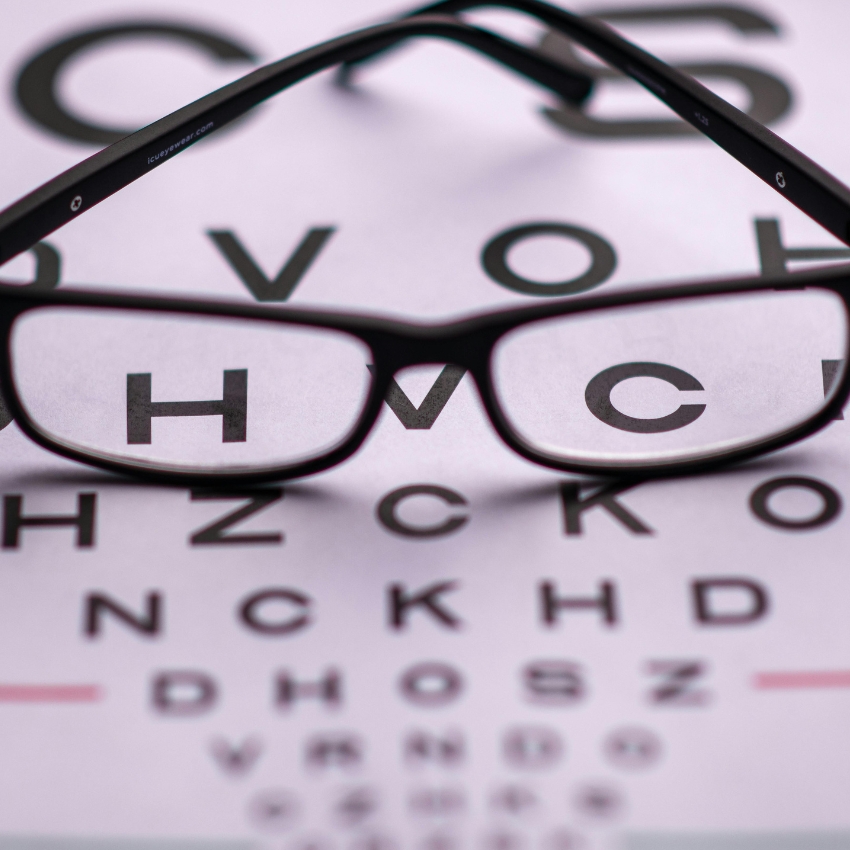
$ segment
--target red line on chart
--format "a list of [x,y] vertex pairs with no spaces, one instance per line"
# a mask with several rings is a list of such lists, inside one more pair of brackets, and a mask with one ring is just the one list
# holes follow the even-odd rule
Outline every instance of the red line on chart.
[[758,689],[797,689],[850,688],[850,670],[824,670],[822,671],[791,671],[765,672],[755,674],[753,684]]
[[103,695],[100,685],[84,684],[0,684],[0,703],[71,703],[94,702],[99,701]]

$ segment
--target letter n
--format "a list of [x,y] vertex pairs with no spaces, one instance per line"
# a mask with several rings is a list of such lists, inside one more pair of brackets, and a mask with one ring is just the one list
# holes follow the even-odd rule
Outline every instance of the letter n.
[[84,632],[88,638],[99,637],[103,628],[103,616],[108,614],[139,634],[146,637],[155,637],[161,632],[163,607],[161,594],[156,590],[147,594],[144,612],[137,613],[102,593],[92,593],[87,596],[84,605]]

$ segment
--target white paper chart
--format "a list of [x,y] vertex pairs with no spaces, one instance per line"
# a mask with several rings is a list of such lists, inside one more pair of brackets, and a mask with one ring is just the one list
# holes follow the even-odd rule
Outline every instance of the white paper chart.
[[[11,421],[0,432],[0,850],[249,850],[595,850],[831,850],[850,846],[850,423],[837,419],[816,437],[778,454],[710,476],[632,484],[564,476],[524,461],[499,442],[464,371],[450,364],[401,373],[373,433],[358,454],[334,470],[295,483],[213,491],[146,486],[65,461],[33,445]],[[433,321],[592,290],[795,270],[850,258],[848,250],[719,149],[679,123],[648,95],[520,15],[489,10],[468,18],[592,70],[597,91],[583,108],[571,107],[463,47],[423,38],[362,70],[348,88],[325,72],[272,99],[235,125],[176,157],[2,268],[3,278],[46,288],[78,287],[312,306]],[[7,2],[0,41],[3,81],[0,192],[4,206],[110,142],[263,64],[405,10],[383,0],[276,2]],[[843,181],[850,182],[850,56],[845,48],[850,8],[839,0],[652,4],[621,0],[604,8],[584,6],[768,125]],[[839,361],[824,359],[821,377],[827,390]]]

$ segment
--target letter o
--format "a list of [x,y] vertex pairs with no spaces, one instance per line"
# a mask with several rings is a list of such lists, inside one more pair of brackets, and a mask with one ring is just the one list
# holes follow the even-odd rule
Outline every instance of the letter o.
[[140,36],[146,36],[179,41],[198,48],[218,62],[243,61],[257,62],[257,57],[245,47],[222,35],[197,26],[179,25],[165,22],[147,21],[93,28],[66,37],[48,46],[28,61],[19,72],[15,86],[17,101],[24,113],[37,124],[48,131],[72,141],[105,146],[113,143],[131,133],[133,129],[107,127],[94,124],[69,112],[59,99],[57,90],[60,77],[69,61],[96,44]]
[[[239,616],[243,623],[252,630],[265,635],[285,635],[304,629],[310,622],[309,610],[310,598],[299,592],[282,588],[271,588],[254,594],[247,598],[239,608]],[[261,619],[260,610],[263,603],[271,600],[284,601],[296,606],[302,613],[286,620],[272,621]]]
[[[616,266],[616,255],[612,246],[604,239],[591,231],[571,225],[555,222],[540,222],[515,227],[498,234],[485,245],[481,257],[482,266],[490,278],[504,287],[524,294],[552,297],[580,293],[598,286],[610,277]],[[591,265],[585,272],[577,277],[556,283],[543,283],[519,276],[507,264],[507,254],[514,245],[524,239],[540,235],[556,235],[579,242],[591,252]]]
[[451,515],[442,522],[431,526],[413,526],[402,522],[397,515],[397,508],[404,499],[417,495],[429,495],[441,499],[449,506],[468,505],[467,500],[458,492],[437,485],[417,484],[399,488],[384,496],[379,503],[376,512],[379,522],[391,532],[408,537],[421,538],[441,536],[455,532],[468,522],[469,518],[467,514]]
[[617,365],[604,370],[591,379],[586,388],[585,399],[588,409],[601,421],[617,429],[635,433],[658,433],[672,431],[689,425],[702,415],[707,405],[701,404],[680,405],[672,414],[656,418],[640,418],[623,414],[612,405],[610,398],[611,392],[616,385],[625,380],[636,377],[651,377],[666,381],[681,391],[701,391],[705,389],[697,379],[685,371],[669,365],[649,362],[636,362]]
[[[831,487],[823,482],[808,477],[781,477],[767,481],[754,490],[750,498],[750,508],[758,518],[769,525],[779,528],[796,531],[812,529],[828,524],[838,516],[842,509],[842,500],[838,493]],[[787,488],[795,488],[808,489],[822,498],[822,507],[820,512],[806,519],[789,519],[778,515],[770,509],[769,500],[777,492]]]
[[409,702],[422,707],[439,707],[449,704],[459,697],[463,689],[462,675],[455,668],[440,662],[425,662],[413,666],[403,673],[398,684],[403,695]]

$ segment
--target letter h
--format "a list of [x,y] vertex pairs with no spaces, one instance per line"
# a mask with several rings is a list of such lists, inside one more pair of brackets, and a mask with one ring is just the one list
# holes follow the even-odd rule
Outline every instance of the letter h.
[[601,581],[600,586],[600,593],[598,597],[558,597],[554,583],[550,582],[543,582],[540,586],[543,620],[547,626],[552,626],[558,622],[560,610],[591,610],[596,609],[601,613],[604,623],[609,627],[614,626],[618,621],[617,613],[615,587],[613,583],[608,581]]
[[20,544],[20,532],[23,527],[59,527],[66,526],[77,527],[76,546],[82,548],[94,546],[94,535],[96,500],[96,493],[79,493],[77,498],[78,510],[76,515],[23,515],[23,497],[17,494],[3,496],[3,526],[2,549],[17,549]]
[[323,701],[330,707],[338,707],[342,702],[342,677],[336,669],[330,668],[322,679],[312,682],[297,682],[287,670],[279,672],[276,679],[275,692],[275,701],[277,708],[285,710],[290,709],[299,698],[315,698]]
[[152,373],[127,374],[127,444],[150,444],[152,440],[151,419],[155,417],[207,416],[222,415],[222,442],[246,442],[247,402],[247,369],[223,370],[223,400],[155,402],[151,401],[152,389]]

